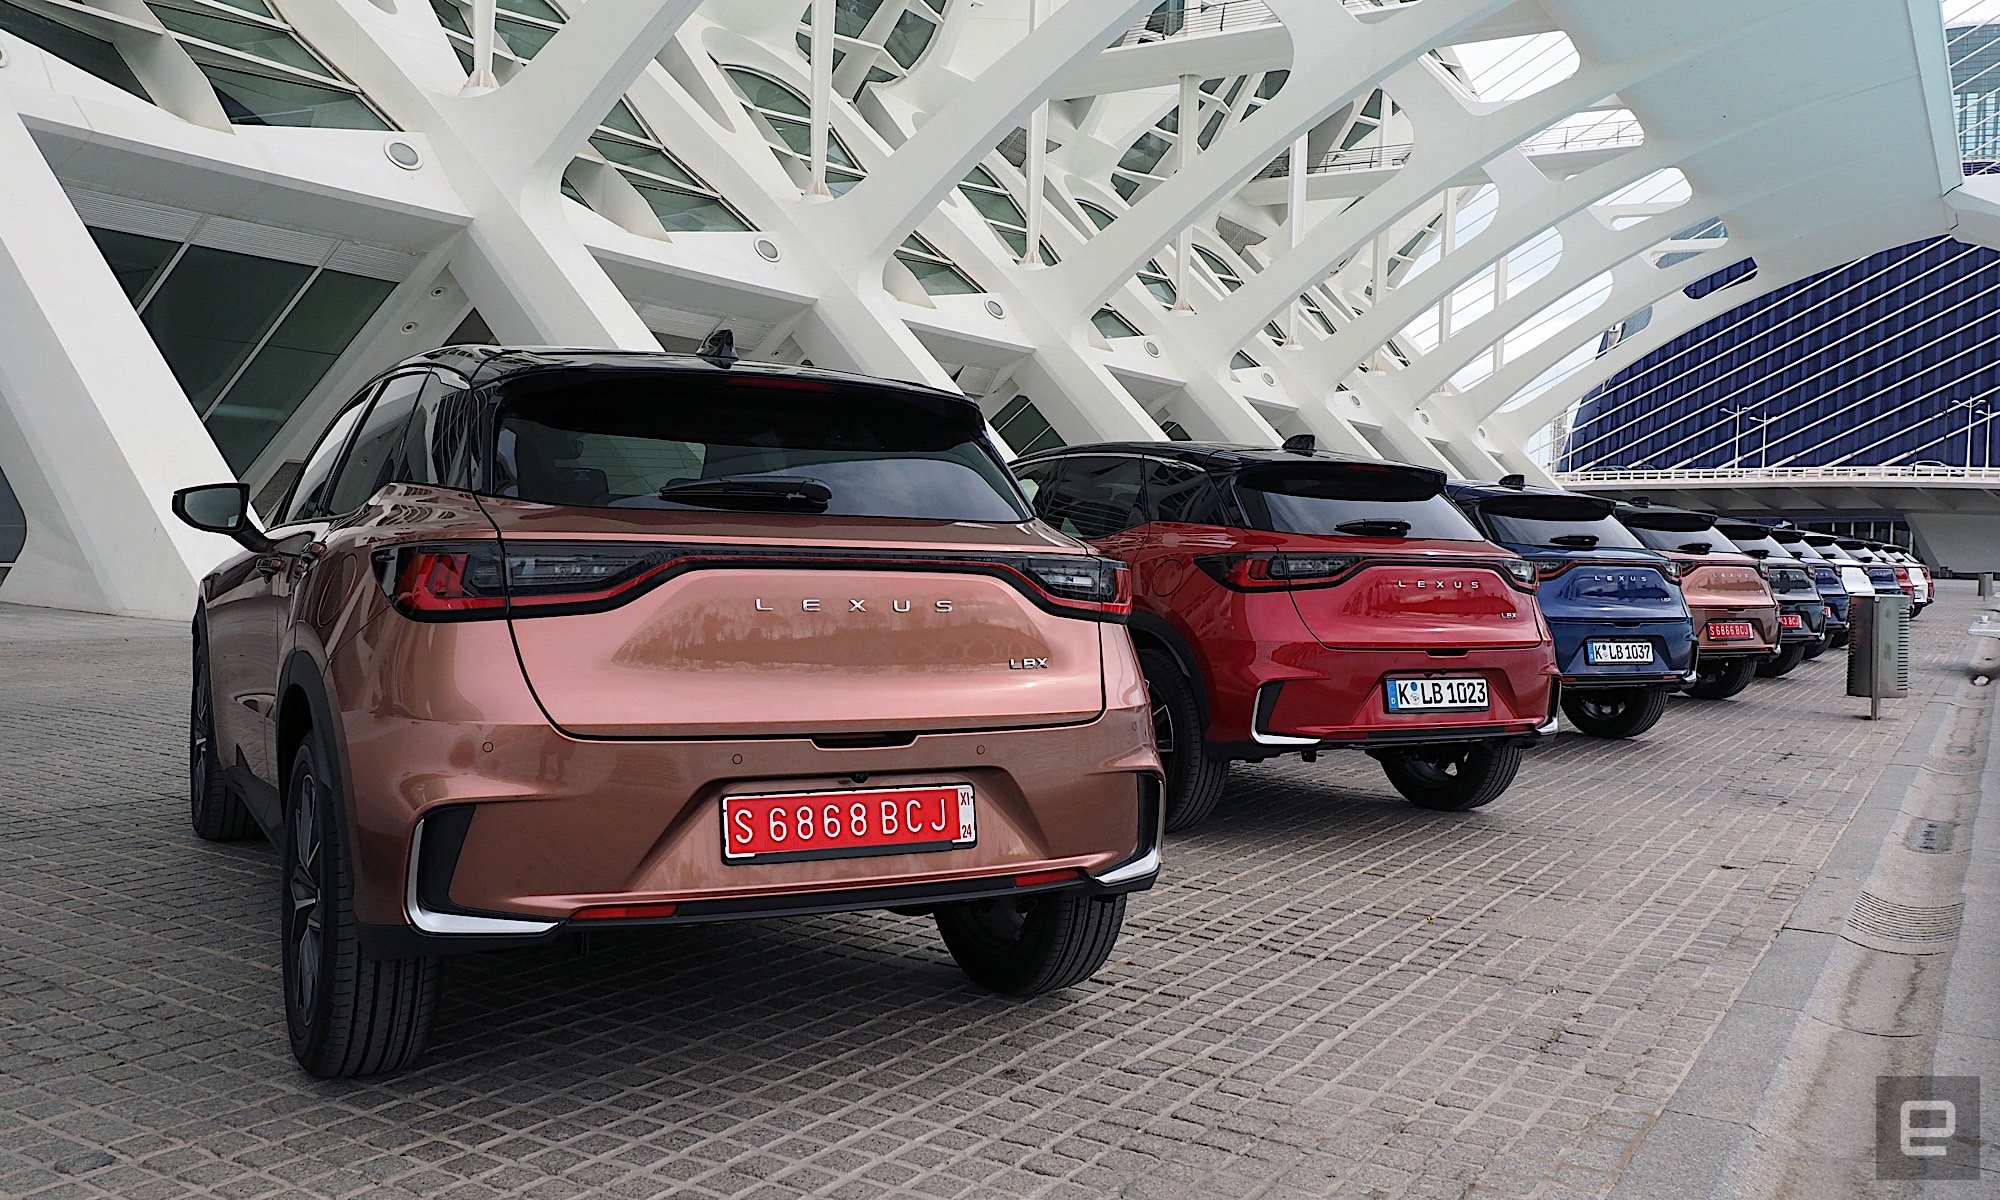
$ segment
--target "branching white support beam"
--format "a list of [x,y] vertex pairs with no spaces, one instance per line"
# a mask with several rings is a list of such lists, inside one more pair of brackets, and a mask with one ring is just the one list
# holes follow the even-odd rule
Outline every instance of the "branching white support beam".
[[1056,91],[1061,80],[1093,59],[1109,39],[1154,4],[1157,0],[1069,0],[1032,34],[1019,41],[964,86],[905,140],[888,161],[832,204],[806,216],[818,227],[828,252],[855,266],[881,262],[929,212],[933,211],[1007,131],[1021,124],[1032,108]]
[[1421,63],[1399,72],[1387,85],[1391,96],[1414,118],[1417,142],[1408,163],[1387,182],[1346,210],[1320,223],[1301,246],[1276,261],[1204,315],[1205,335],[1213,345],[1240,344],[1292,296],[1323,277],[1357,249],[1442,192],[1469,167],[1484,164],[1588,102],[1660,71],[1700,50],[1678,47],[1668,52],[1618,64],[1584,65],[1572,78],[1485,116],[1476,116]]
[[[1207,148],[1198,170],[1179,173],[1156,186],[1131,209],[1047,275],[1062,279],[1062,291],[1085,314],[1093,311],[1189,222],[1212,210],[1294,140],[1436,45],[1449,43],[1458,32],[1508,7],[1515,0],[1426,0],[1381,20],[1364,24],[1343,9],[1314,0],[1268,0],[1292,34],[1294,49],[1290,86]],[[1237,340],[1238,345],[1277,308],[1275,304]]]
[[482,94],[449,99],[454,123],[469,141],[477,140],[482,157],[496,177],[513,175],[525,186],[550,187],[598,124],[699,4],[701,0],[592,0],[576,13],[504,87]]
[[827,185],[827,162],[833,101],[834,18],[835,0],[811,0],[811,92],[809,97],[811,117],[809,136],[810,172],[809,196],[825,197],[830,194]]
[[0,311],[9,314],[5,353],[0,355],[0,472],[7,476],[27,518],[28,539],[0,594],[8,601],[185,620],[194,608],[196,580],[234,548],[226,539],[196,532],[169,514],[173,490],[233,477],[24,124],[0,92],[0,161],[10,165],[6,202],[0,205]]

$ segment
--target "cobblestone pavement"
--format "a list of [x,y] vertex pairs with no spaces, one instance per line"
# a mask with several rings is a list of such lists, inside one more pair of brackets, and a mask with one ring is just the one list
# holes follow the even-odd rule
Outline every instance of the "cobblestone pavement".
[[0,609],[0,1196],[348,1196],[1327,1197],[1598,1196],[1608,1191],[1861,802],[1964,655],[1972,592],[1959,584],[1917,625],[1915,696],[1872,725],[1844,691],[1838,651],[1723,704],[1677,699],[1656,731],[1630,744],[1566,736],[1532,754],[1517,787],[1485,811],[1434,815],[1398,802],[1372,762],[1356,754],[1238,769],[1218,818],[1172,846],[1166,883],[1134,900],[1115,959],[1090,986],[1022,1003],[989,997],[963,982],[926,920],[873,914],[680,930],[579,955],[542,949],[453,960],[433,1049],[415,1071],[385,1080],[321,1084],[296,1071],[284,1044],[276,960],[276,854],[262,843],[211,847],[187,830],[184,793],[185,640],[181,627]]

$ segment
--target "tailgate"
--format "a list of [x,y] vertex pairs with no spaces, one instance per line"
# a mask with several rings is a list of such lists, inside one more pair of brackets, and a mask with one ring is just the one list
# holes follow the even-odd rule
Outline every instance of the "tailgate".
[[[769,529],[769,519],[728,514],[569,512],[560,524],[612,547],[651,546],[686,558],[627,601],[596,611],[510,619],[524,676],[553,724],[578,736],[643,738],[893,733],[1050,725],[1092,720],[1104,711],[1099,622],[1049,613],[991,560],[1024,550],[1019,527],[983,528],[952,522],[896,524],[823,518],[789,520],[782,545],[746,535]],[[577,546],[575,537],[540,537],[534,513],[487,501],[510,557],[532,552],[537,545]]]
[[1376,649],[1388,648],[1457,649],[1534,646],[1543,641],[1532,595],[1513,588],[1496,567],[1444,561],[1370,563],[1348,580],[1331,587],[1294,589],[1291,594],[1303,623],[1320,643],[1331,648]]

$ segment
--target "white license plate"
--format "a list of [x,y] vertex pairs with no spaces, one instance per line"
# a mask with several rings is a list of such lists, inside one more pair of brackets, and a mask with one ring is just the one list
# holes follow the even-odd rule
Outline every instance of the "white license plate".
[[1386,699],[1388,711],[1395,712],[1449,710],[1486,710],[1489,706],[1487,681],[1482,678],[1427,678],[1423,679],[1391,679],[1386,681]]
[[1654,645],[1646,641],[1616,641],[1592,640],[1587,645],[1587,661],[1592,664],[1649,664],[1655,661]]

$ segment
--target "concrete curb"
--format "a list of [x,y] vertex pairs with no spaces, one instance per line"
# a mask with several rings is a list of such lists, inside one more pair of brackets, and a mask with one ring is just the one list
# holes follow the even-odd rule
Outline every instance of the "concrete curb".
[[[1931,1074],[1934,1044],[1943,1070],[1947,1044],[1939,1034],[1953,962],[1966,961],[1961,1039],[1949,1041],[1951,1062],[1985,1054],[1999,1025],[1992,1017],[1993,989],[1981,985],[1994,959],[1984,942],[1969,956],[1954,955],[1951,940],[1897,941],[1897,932],[1939,933],[1899,917],[1944,915],[1965,890],[1975,831],[1991,851],[1998,821],[1966,828],[1980,806],[1983,777],[2000,767],[1987,753],[1997,720],[1992,687],[1973,687],[1969,670],[1958,688],[1927,708],[1860,809],[1611,1193],[1614,1200],[1656,1200],[1657,1196],[1812,1197],[1915,1195],[1914,1185],[1884,1185],[1873,1180],[1874,1076]],[[1957,821],[1958,839],[1949,853],[1916,852],[1924,822]],[[1981,935],[2000,937],[2000,910],[1983,915]],[[1973,653],[2000,652],[1994,640],[1969,637]]]

